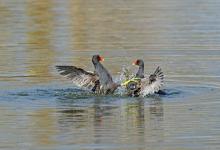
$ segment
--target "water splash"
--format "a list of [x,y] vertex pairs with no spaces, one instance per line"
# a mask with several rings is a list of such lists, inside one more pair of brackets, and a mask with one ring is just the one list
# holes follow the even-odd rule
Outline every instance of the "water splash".
[[[142,97],[149,96],[149,95],[153,95],[159,91],[163,85],[163,79],[158,76],[156,81],[151,84],[149,84],[149,80],[148,76],[150,75],[144,74],[145,78],[141,79],[140,83],[141,91],[139,95]],[[121,84],[134,78],[135,76],[135,75],[128,66],[123,66],[122,70],[119,75],[120,76],[116,77],[116,81],[121,83],[119,84]],[[128,91],[125,86],[121,86],[118,90],[119,94],[124,95],[125,95],[129,92]],[[158,73],[157,71],[157,75],[162,72],[161,71],[161,69]],[[161,92],[164,93],[166,92]]]
[[[121,85],[122,83],[133,78],[135,76],[132,72],[130,68],[131,67],[123,66],[121,71],[119,72],[117,76],[115,76],[115,82]],[[125,87],[124,86],[120,86],[120,88],[119,86],[115,93],[117,95],[125,96],[127,93],[127,91]]]

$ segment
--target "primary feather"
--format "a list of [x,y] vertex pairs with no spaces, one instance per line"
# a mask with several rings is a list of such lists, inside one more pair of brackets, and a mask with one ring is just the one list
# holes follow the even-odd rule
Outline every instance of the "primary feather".
[[158,66],[153,74],[150,75],[149,78],[146,78],[142,79],[141,83],[141,87],[140,94],[141,96],[145,96],[151,94],[153,94],[159,91],[163,85],[164,81],[164,76],[161,68]]
[[73,66],[56,66],[57,69],[60,73],[62,75],[71,80],[72,80],[73,84],[77,85],[75,86],[83,87],[89,90],[92,90],[96,85],[97,87],[97,82],[99,78],[98,77],[96,74],[89,72],[77,67]]

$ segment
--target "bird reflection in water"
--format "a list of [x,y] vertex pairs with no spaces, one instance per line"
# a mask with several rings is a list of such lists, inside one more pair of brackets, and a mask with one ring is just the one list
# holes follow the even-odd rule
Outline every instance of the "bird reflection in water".
[[95,143],[99,143],[98,141],[101,139],[102,135],[105,136],[107,135],[102,133],[102,131],[107,130],[108,133],[108,128],[112,128],[107,126],[111,124],[112,120],[116,120],[117,119],[113,118],[108,119],[108,116],[112,116],[117,117],[117,115],[111,113],[115,112],[114,111],[116,107],[112,107],[104,104],[102,97],[95,97],[94,99],[90,99],[84,104],[79,105],[78,100],[75,104],[74,100],[70,100],[62,101],[62,103],[59,103],[65,108],[63,108],[57,112],[58,114],[58,122],[62,134],[70,133],[72,134],[67,134],[70,136],[63,139],[67,142],[69,139],[69,142],[76,144]]
[[149,103],[150,107],[149,108],[150,113],[149,118],[149,128],[151,131],[149,136],[151,136],[152,140],[157,143],[160,143],[164,141],[164,129],[163,127],[164,115],[163,102],[160,97],[156,96],[154,96],[152,100]]
[[124,136],[128,137],[132,137],[133,138],[128,138],[129,142],[127,143],[141,143],[139,144],[147,143],[151,143],[152,139],[154,142],[154,140],[163,138],[163,125],[162,127],[163,121],[163,105],[162,101],[160,97],[154,96],[155,97],[145,98],[137,98],[131,102],[127,102],[125,106],[125,118],[124,116],[125,126],[126,130],[124,130]]
[[148,143],[153,140],[156,142],[163,140],[163,105],[162,100],[158,97],[142,98],[138,98],[130,100],[126,99],[121,99],[107,100],[107,97],[93,97],[93,100],[88,100],[89,102],[81,106],[74,104],[74,101],[68,102],[64,105],[64,109],[58,111],[59,117],[59,122],[62,132],[60,133],[72,133],[72,143],[91,143],[95,144],[104,143],[108,143],[110,140],[112,144],[117,144],[122,143],[127,144],[138,143],[142,144],[144,143]]

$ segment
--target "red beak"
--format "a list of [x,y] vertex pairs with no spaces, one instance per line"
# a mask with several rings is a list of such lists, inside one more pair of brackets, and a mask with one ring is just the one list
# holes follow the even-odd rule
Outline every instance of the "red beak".
[[137,61],[135,61],[131,64],[133,65],[137,65]]
[[104,58],[100,56],[99,55],[99,60],[100,62],[105,60],[104,59]]

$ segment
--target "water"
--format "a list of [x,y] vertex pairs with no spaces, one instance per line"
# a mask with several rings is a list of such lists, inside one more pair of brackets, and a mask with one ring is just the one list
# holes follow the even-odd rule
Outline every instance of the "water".
[[[219,10],[220,2],[216,0],[187,0],[183,1],[171,0],[109,1],[98,0],[94,1],[68,0],[22,0],[16,1],[0,0],[0,137],[0,149],[53,149],[103,149],[132,150],[153,149],[157,150],[190,149],[196,150],[220,149],[220,104],[219,100],[220,76],[219,66],[220,62],[220,15]],[[92,71],[91,56],[98,53],[106,58],[104,64],[116,78],[123,66],[129,66],[137,58],[144,59],[146,72],[151,74],[158,65],[162,68],[165,75],[165,90],[167,95],[158,95],[142,98],[130,98],[122,96],[104,96],[98,97],[87,93],[74,87],[69,81],[61,77],[55,69],[54,65],[75,65]],[[137,68],[131,65],[131,69],[135,70]]]

